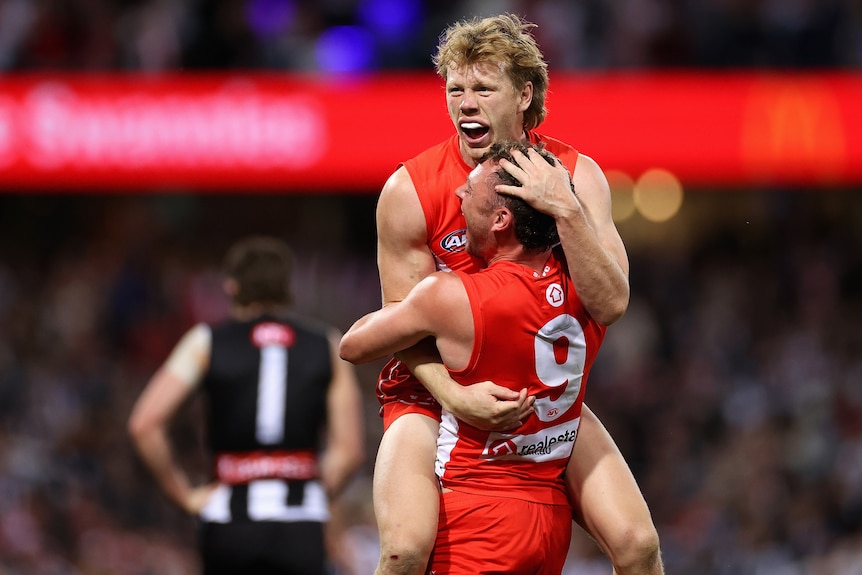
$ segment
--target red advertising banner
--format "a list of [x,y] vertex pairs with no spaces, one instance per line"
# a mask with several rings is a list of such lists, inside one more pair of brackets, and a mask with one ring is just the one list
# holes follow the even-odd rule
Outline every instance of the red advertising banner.
[[[8,75],[0,79],[0,192],[35,191],[107,192],[115,191],[376,192],[399,162],[452,133],[441,81],[431,73],[336,77],[244,73],[219,75]],[[862,183],[862,76],[842,73],[799,75],[760,72],[740,74],[672,73],[552,74],[548,119],[540,130],[570,142],[608,169],[624,171],[634,177],[653,167],[674,173],[684,184],[734,186],[775,184],[829,186]]]

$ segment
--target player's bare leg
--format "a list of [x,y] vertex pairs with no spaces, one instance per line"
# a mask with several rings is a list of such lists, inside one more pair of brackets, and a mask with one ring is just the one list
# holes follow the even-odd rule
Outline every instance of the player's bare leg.
[[664,575],[658,534],[653,523],[648,507],[629,467],[609,433],[591,410],[584,404],[578,437],[566,473],[567,481],[575,512],[575,519],[596,541],[611,561],[616,575]]
[[424,575],[436,538],[439,508],[439,486],[434,470],[439,422],[424,415],[406,414],[395,420],[385,432],[379,445],[375,467],[373,489],[374,507],[380,539],[380,559],[375,575]]

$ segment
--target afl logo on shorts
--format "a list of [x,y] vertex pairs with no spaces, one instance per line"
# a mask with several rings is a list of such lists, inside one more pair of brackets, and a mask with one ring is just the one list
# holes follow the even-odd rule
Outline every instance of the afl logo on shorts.
[[448,252],[455,253],[464,251],[465,249],[467,239],[466,228],[463,228],[452,232],[445,236],[440,242],[440,247]]
[[274,345],[288,348],[292,346],[295,340],[295,332],[288,326],[273,322],[266,322],[256,325],[253,329],[251,335],[251,340],[256,347],[261,348]]

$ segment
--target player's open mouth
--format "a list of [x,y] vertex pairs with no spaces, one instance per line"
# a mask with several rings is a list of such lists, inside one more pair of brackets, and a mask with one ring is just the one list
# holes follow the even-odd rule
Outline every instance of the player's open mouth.
[[489,131],[488,127],[477,122],[464,122],[459,125],[462,132],[468,141],[477,141],[482,139]]

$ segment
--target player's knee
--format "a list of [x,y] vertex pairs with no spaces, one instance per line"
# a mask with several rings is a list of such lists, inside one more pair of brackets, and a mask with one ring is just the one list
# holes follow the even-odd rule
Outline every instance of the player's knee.
[[423,575],[433,549],[435,538],[435,532],[424,533],[420,530],[400,529],[395,532],[390,532],[381,533],[380,556],[380,568],[377,572],[383,575]]
[[430,550],[420,549],[401,549],[381,546],[381,552],[379,565],[376,575],[424,575],[430,555]]

